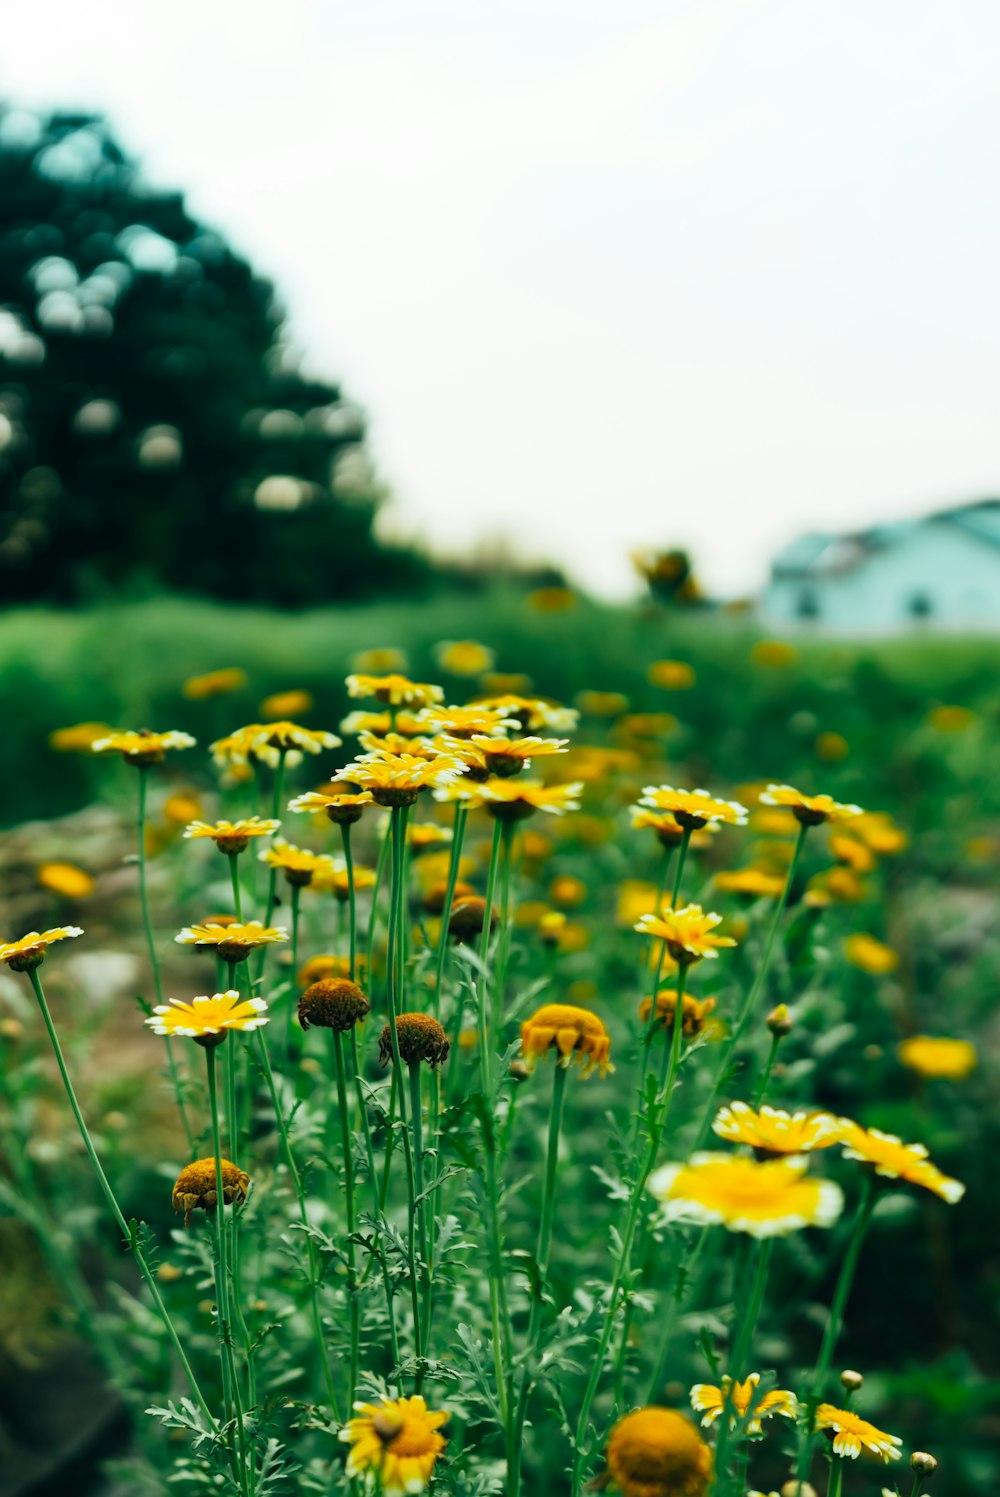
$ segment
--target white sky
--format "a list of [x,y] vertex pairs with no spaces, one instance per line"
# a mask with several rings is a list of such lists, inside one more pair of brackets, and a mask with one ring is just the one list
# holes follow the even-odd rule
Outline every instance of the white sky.
[[309,359],[369,410],[373,458],[395,494],[392,528],[452,549],[505,532],[523,554],[557,556],[585,583],[606,593],[631,590],[630,548],[687,543],[708,583],[725,592],[756,589],[776,548],[804,528],[843,528],[1000,491],[998,384],[1000,225],[1000,4],[995,0],[836,0],[395,0],[40,0],[7,9],[0,61],[0,94],[17,103],[102,108],[155,181],[185,190],[191,207],[278,281]]

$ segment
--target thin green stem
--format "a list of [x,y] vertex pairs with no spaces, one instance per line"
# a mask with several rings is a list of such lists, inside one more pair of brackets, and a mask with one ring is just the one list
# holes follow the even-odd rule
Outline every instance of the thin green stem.
[[[235,1323],[243,1345],[247,1369],[248,1399],[251,1408],[256,1404],[256,1380],[253,1344],[243,1310],[243,1300],[238,1209],[234,1203],[231,1220],[231,1243],[233,1306]],[[226,1119],[231,1161],[237,1161],[239,1154],[239,1130],[237,1096],[237,1056],[239,1052],[236,1035],[226,1047],[224,1065],[226,1085]]]
[[687,1285],[708,1238],[710,1227],[706,1226],[702,1229],[690,1254],[685,1262],[679,1265],[667,1311],[660,1324],[660,1350],[650,1383],[647,1398],[647,1404],[655,1404],[662,1396],[672,1337],[678,1311]]
[[346,1070],[343,1033],[335,1029],[333,1033],[336,1079],[344,1171],[344,1189],[347,1221],[348,1283],[350,1330],[350,1351],[347,1408],[353,1408],[360,1363],[360,1305],[357,1294],[357,1268],[354,1235],[356,1228],[353,1152],[353,1140],[351,1132],[347,1097]]
[[216,1191],[216,1204],[213,1216],[216,1247],[215,1258],[216,1293],[217,1300],[216,1317],[220,1347],[220,1360],[227,1417],[235,1418],[239,1453],[239,1475],[241,1491],[247,1492],[246,1479],[247,1458],[243,1409],[233,1350],[231,1298],[227,1256],[224,1183],[223,1176],[216,1062],[216,1049],[214,1045],[205,1048],[208,1091],[210,1108]]
[[356,896],[351,839],[351,825],[347,822],[340,822],[340,830],[348,884],[349,924],[349,975],[351,982],[356,980],[357,919]]
[[377,920],[379,894],[384,880],[385,870],[390,850],[390,836],[386,835],[382,840],[376,865],[375,881],[373,886],[367,936],[365,980],[370,989],[372,981],[372,969],[374,942]]
[[426,1339],[429,1335],[428,1315],[430,1303],[430,1254],[427,1215],[427,1202],[424,1196],[424,1157],[421,1082],[419,1062],[408,1063],[411,1123],[413,1135],[413,1144],[417,1223],[421,1260],[421,1285],[424,1309],[422,1319],[422,1329],[425,1340],[420,1349],[420,1355],[427,1355]]
[[242,923],[243,919],[241,889],[238,865],[239,854],[231,852],[226,855],[229,863],[235,915],[238,921]]
[[124,1239],[128,1243],[186,1377],[193,1397],[214,1432],[218,1434],[218,1425],[202,1392],[161,1295],[159,1288],[133,1232],[126,1221],[101,1164],[83,1116],[70,1079],[62,1050],[37,970],[31,969],[29,975],[55,1057],[65,1091],[86,1151],[108,1205]]
[[[351,1036],[353,1072],[358,1103],[361,1116],[369,1171],[369,1188],[372,1194],[373,1212],[377,1217],[381,1215],[382,1208],[380,1200],[375,1166],[373,1146],[361,1071],[357,1040],[356,1028],[351,1027]],[[393,1366],[398,1367],[400,1360],[398,1338],[396,1329],[392,1287],[387,1265],[383,1255],[379,1254],[379,1258],[385,1295]]]
[[[746,1376],[746,1362],[749,1354],[764,1298],[773,1247],[773,1237],[756,1244],[756,1261],[751,1275],[744,1275],[734,1303],[733,1325],[738,1327],[736,1339],[729,1358],[729,1373],[732,1380],[721,1412],[716,1450],[716,1493],[721,1497],[729,1485],[728,1453],[736,1410],[731,1400],[732,1387]],[[748,1267],[754,1256],[752,1249],[746,1256]]]
[[468,812],[467,805],[457,801],[455,805],[451,851],[444,903],[442,908],[441,925],[438,943],[437,962],[434,991],[434,1015],[439,1018],[441,1010],[441,998],[448,952],[449,925],[461,861],[461,855]]

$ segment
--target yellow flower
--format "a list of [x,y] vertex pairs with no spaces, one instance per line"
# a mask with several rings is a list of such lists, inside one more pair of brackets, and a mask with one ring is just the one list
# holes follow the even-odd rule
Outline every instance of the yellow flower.
[[318,982],[329,979],[349,977],[349,961],[347,957],[331,954],[322,954],[310,958],[301,966],[297,974],[297,980],[300,987],[304,989]]
[[857,840],[853,835],[835,834],[830,837],[830,851],[837,860],[855,873],[861,874],[870,872],[875,867],[875,855],[863,841]]
[[842,1141],[845,1122],[831,1114],[820,1112],[797,1112],[793,1115],[764,1104],[757,1112],[744,1102],[738,1101],[721,1108],[712,1125],[714,1132],[728,1141],[778,1155],[799,1154],[827,1148]]
[[390,711],[380,712],[357,710],[348,714],[340,724],[340,731],[349,736],[357,736],[366,732],[378,735],[387,735],[392,731],[405,736],[415,736],[421,732],[417,714],[401,711],[396,712],[394,724]]
[[209,921],[182,929],[174,939],[179,944],[214,947],[222,959],[231,962],[237,962],[246,959],[250,952],[264,945],[288,940],[288,932],[282,927],[263,927],[262,922],[254,921],[243,923],[235,921],[224,925]]
[[37,875],[39,884],[52,892],[67,898],[85,898],[94,892],[95,882],[91,875],[73,864],[62,862],[52,862],[40,865]]
[[973,724],[976,718],[976,714],[968,708],[952,705],[943,705],[935,708],[930,712],[928,720],[933,727],[940,732],[949,733],[956,733],[964,731]]
[[844,944],[845,956],[855,966],[872,975],[885,975],[895,971],[899,962],[899,957],[895,950],[867,933],[857,932],[848,937]]
[[616,736],[625,735],[641,738],[660,738],[678,729],[678,720],[673,714],[661,712],[659,713],[634,713],[621,718],[615,726]]
[[698,830],[711,823],[722,823],[734,825],[745,825],[748,817],[747,809],[737,802],[729,802],[713,797],[707,791],[700,789],[689,791],[677,790],[669,786],[650,786],[644,788],[639,804],[644,808],[672,815],[684,830]]
[[444,699],[443,689],[435,684],[414,682],[401,674],[392,673],[382,676],[355,674],[348,676],[346,682],[348,695],[353,698],[373,697],[391,707],[406,706],[427,707]]
[[736,946],[736,942],[732,937],[716,935],[713,928],[722,922],[720,914],[704,912],[701,906],[692,904],[678,910],[663,908],[659,915],[643,914],[633,927],[637,932],[664,940],[670,955],[682,966],[704,958],[717,959],[719,949]]
[[713,1466],[711,1451],[687,1416],[671,1409],[647,1405],[626,1415],[611,1428],[606,1451],[607,1475],[614,1487],[626,1497],[702,1497],[711,1479]]
[[259,860],[270,867],[284,871],[289,884],[301,887],[309,885],[315,874],[332,871],[332,860],[327,856],[297,847],[281,839],[276,839],[272,845],[259,853]]
[[851,1411],[839,1409],[827,1403],[821,1403],[815,1411],[815,1428],[833,1432],[832,1450],[837,1456],[855,1459],[861,1454],[862,1446],[887,1463],[900,1457],[901,1438],[883,1432]]
[[851,834],[860,838],[873,853],[880,855],[892,855],[900,852],[907,846],[908,837],[905,831],[897,827],[890,816],[883,812],[866,812],[851,822]]
[[909,1038],[899,1044],[897,1052],[902,1063],[925,1077],[957,1080],[964,1079],[977,1065],[977,1055],[974,1045],[965,1040],[917,1035]]
[[416,717],[419,725],[433,734],[444,734],[462,740],[470,738],[476,734],[489,738],[500,735],[506,730],[520,728],[519,720],[508,715],[503,708],[472,706],[440,706],[423,709]]
[[769,784],[760,797],[762,804],[789,808],[799,823],[806,826],[818,825],[826,821],[838,821],[863,814],[861,808],[854,805],[837,803],[828,795],[809,796],[788,785]]
[[[325,857],[317,860],[317,865],[313,870],[310,887],[317,892],[331,892],[341,903],[349,900],[352,879],[348,875],[346,864],[343,860]],[[372,888],[377,880],[375,870],[354,862],[352,871],[354,888],[356,892]]]
[[545,1056],[549,1050],[556,1050],[559,1065],[566,1068],[574,1060],[581,1065],[583,1075],[588,1076],[596,1066],[603,1076],[615,1068],[610,1063],[610,1038],[601,1020],[589,1010],[569,1005],[551,1004],[543,1006],[521,1024],[522,1055],[530,1068],[539,1056]]
[[373,796],[365,790],[358,793],[313,791],[295,796],[288,804],[288,810],[295,812],[312,812],[325,811],[329,820],[335,824],[350,825],[361,819],[365,807],[374,804]]
[[393,647],[376,647],[355,654],[351,659],[352,669],[356,672],[372,674],[377,676],[392,673],[406,672],[408,665],[408,658],[403,650]]
[[760,809],[755,809],[751,817],[750,823],[752,830],[767,838],[795,836],[800,826],[792,812],[782,809],[765,807]]
[[[215,1157],[196,1161],[183,1168],[172,1191],[172,1202],[175,1212],[184,1214],[185,1227],[190,1225],[192,1212],[198,1208],[208,1213],[215,1210],[218,1203],[216,1161]],[[242,1203],[246,1197],[251,1178],[230,1161],[220,1158],[218,1162],[222,1180],[224,1204]]]
[[423,853],[434,847],[450,843],[453,837],[452,829],[434,822],[410,823],[407,828],[407,843],[415,854]]
[[535,736],[512,740],[476,733],[464,741],[446,737],[445,744],[448,749],[463,758],[473,772],[480,771],[492,776],[507,777],[517,775],[537,757],[549,756],[565,752],[568,739],[545,739]]
[[718,873],[714,875],[714,883],[717,891],[753,898],[779,898],[784,889],[785,879],[760,868],[750,867],[744,869]]
[[500,709],[518,722],[523,732],[536,732],[540,729],[557,732],[573,731],[577,726],[579,714],[573,709],[564,707],[547,699],[526,697],[515,693],[500,693],[496,695],[476,699],[470,706]]
[[688,663],[674,660],[655,661],[648,669],[647,678],[652,685],[667,690],[685,690],[694,686],[696,679],[695,671]]
[[572,875],[562,874],[554,879],[549,888],[549,896],[553,903],[564,906],[574,907],[584,903],[588,895],[587,885],[580,879]]
[[82,928],[69,926],[53,928],[40,933],[33,931],[13,942],[0,943],[0,961],[5,962],[13,971],[28,971],[38,966],[44,958],[49,945],[61,940],[78,937],[83,934]]
[[877,1175],[892,1179],[899,1179],[925,1188],[951,1204],[958,1202],[965,1193],[965,1186],[960,1182],[943,1174],[929,1159],[926,1147],[921,1144],[905,1144],[899,1137],[874,1129],[866,1129],[854,1122],[845,1119],[842,1140],[845,1157],[871,1165]]
[[575,699],[576,708],[584,715],[612,718],[627,712],[630,704],[628,697],[619,692],[590,690],[585,690],[578,693]]
[[526,600],[527,606],[535,611],[543,613],[553,613],[571,610],[577,606],[578,599],[571,589],[560,586],[551,586],[537,589],[529,593]]
[[434,657],[439,668],[454,675],[465,677],[477,676],[492,669],[495,662],[495,652],[486,646],[472,640],[442,641],[434,647]]
[[[716,1009],[716,1001],[713,997],[699,1000],[692,995],[684,993],[682,1003],[682,1033],[690,1037],[702,1033],[708,1025],[708,1016]],[[664,1028],[672,1030],[675,1020],[677,1000],[677,990],[661,989],[656,996],[657,1023]],[[648,1025],[652,1009],[652,999],[648,996],[640,1002],[639,1017],[644,1025]]]
[[316,704],[311,693],[302,689],[292,689],[270,695],[259,703],[259,709],[265,722],[286,719],[311,712]]
[[695,1155],[685,1164],[665,1165],[651,1174],[648,1185],[653,1195],[665,1205],[665,1219],[719,1225],[760,1238],[786,1234],[810,1226],[830,1227],[840,1214],[843,1203],[842,1191],[833,1182],[805,1175],[807,1160],[796,1156],[761,1162],[741,1156],[704,1153]]
[[842,760],[848,756],[850,749],[847,739],[841,734],[831,731],[826,731],[817,736],[814,746],[815,751],[818,757],[826,762],[834,762]]
[[296,750],[315,755],[326,749],[339,747],[342,741],[336,734],[323,730],[312,730],[286,719],[279,719],[259,726],[253,742],[253,752],[262,759],[268,749],[275,755],[283,751]]
[[517,779],[494,778],[475,787],[476,797],[484,806],[488,814],[499,820],[513,822],[525,819],[538,810],[559,816],[578,809],[582,785],[577,782],[545,787],[540,782]]
[[135,731],[113,731],[108,736],[94,741],[91,747],[94,753],[120,752],[124,761],[136,767],[143,767],[163,760],[166,751],[187,749],[195,745],[196,741],[190,734],[177,730],[158,733],[143,729]]
[[198,1038],[223,1034],[228,1030],[251,1031],[267,1023],[267,1003],[261,998],[243,999],[236,989],[212,995],[195,997],[190,1003],[177,999],[170,999],[168,1004],[155,1006],[151,1016],[144,1021],[157,1035]]
[[[703,1414],[702,1426],[707,1427],[719,1419],[728,1400],[730,1411],[730,1427],[735,1428],[746,1416],[760,1381],[760,1373],[749,1373],[745,1381],[734,1381],[728,1376],[722,1376],[721,1387],[699,1383],[693,1386],[690,1393],[692,1407]],[[797,1402],[793,1392],[786,1390],[775,1389],[765,1393],[755,1404],[752,1415],[745,1426],[746,1433],[752,1435],[762,1433],[762,1419],[778,1414],[793,1419],[797,1416]]]
[[90,752],[95,742],[105,738],[113,731],[108,724],[101,722],[83,722],[55,730],[49,736],[48,742],[51,748],[58,752]]
[[183,834],[184,839],[212,839],[220,851],[226,854],[237,854],[245,850],[252,838],[270,835],[280,827],[280,820],[265,820],[255,815],[235,822],[220,820],[212,824],[194,820],[187,826]]
[[383,806],[413,805],[421,789],[446,787],[466,773],[466,767],[455,755],[441,754],[431,759],[405,754],[383,757],[373,754],[355,760],[335,775],[333,780],[352,783],[369,792],[376,803]]
[[360,1417],[352,1418],[340,1432],[339,1438],[351,1445],[346,1467],[347,1477],[367,1476],[376,1477],[383,1497],[398,1497],[422,1491],[429,1483],[437,1460],[447,1441],[438,1431],[449,1418],[448,1412],[429,1410],[424,1399],[418,1395],[391,1400],[383,1397],[379,1404],[357,1402],[354,1407]]
[[798,652],[792,644],[779,640],[760,640],[751,648],[750,657],[753,663],[759,666],[773,668],[782,668],[793,664],[798,656]]
[[197,794],[192,791],[179,791],[167,796],[163,803],[162,810],[165,821],[175,826],[183,826],[198,818],[203,813],[203,805]]
[[205,700],[242,689],[247,683],[247,673],[242,669],[234,667],[221,669],[187,678],[182,685],[183,695],[190,700]]

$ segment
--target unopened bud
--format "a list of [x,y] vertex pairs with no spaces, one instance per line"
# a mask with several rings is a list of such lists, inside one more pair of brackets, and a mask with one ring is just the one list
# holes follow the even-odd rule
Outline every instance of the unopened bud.
[[809,1483],[792,1480],[785,1483],[780,1490],[780,1497],[817,1497],[816,1489]]
[[910,1464],[915,1473],[924,1476],[928,1476],[934,1473],[938,1466],[938,1461],[932,1454],[922,1451],[916,1451],[911,1454]]
[[520,1083],[524,1081],[532,1074],[524,1061],[519,1059],[514,1059],[510,1064],[509,1069],[509,1073],[511,1077],[515,1082]]
[[779,1039],[789,1034],[793,1027],[793,1020],[787,1005],[782,1003],[777,1006],[768,1014],[765,1022],[772,1035]]
[[0,1020],[0,1037],[9,1041],[15,1041],[20,1039],[24,1032],[24,1026],[19,1020],[13,1017],[5,1017]]
[[850,1392],[855,1392],[861,1389],[864,1383],[864,1379],[862,1374],[854,1370],[846,1369],[840,1373],[840,1380],[843,1387]]

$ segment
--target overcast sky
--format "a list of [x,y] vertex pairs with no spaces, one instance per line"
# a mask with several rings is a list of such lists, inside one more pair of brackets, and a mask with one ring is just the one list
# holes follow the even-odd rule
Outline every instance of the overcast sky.
[[843,528],[1000,491],[998,380],[1000,229],[1000,4],[995,0],[572,0],[145,0],[39,0],[7,9],[0,61],[0,93],[15,103],[102,108],[155,181],[185,189],[191,206],[279,283],[308,358],[369,410],[373,458],[395,495],[391,525],[450,549],[505,532],[523,554],[558,556],[582,582],[608,593],[630,589],[630,549],[687,543],[708,583],[727,594],[757,588],[777,547],[804,528]]

